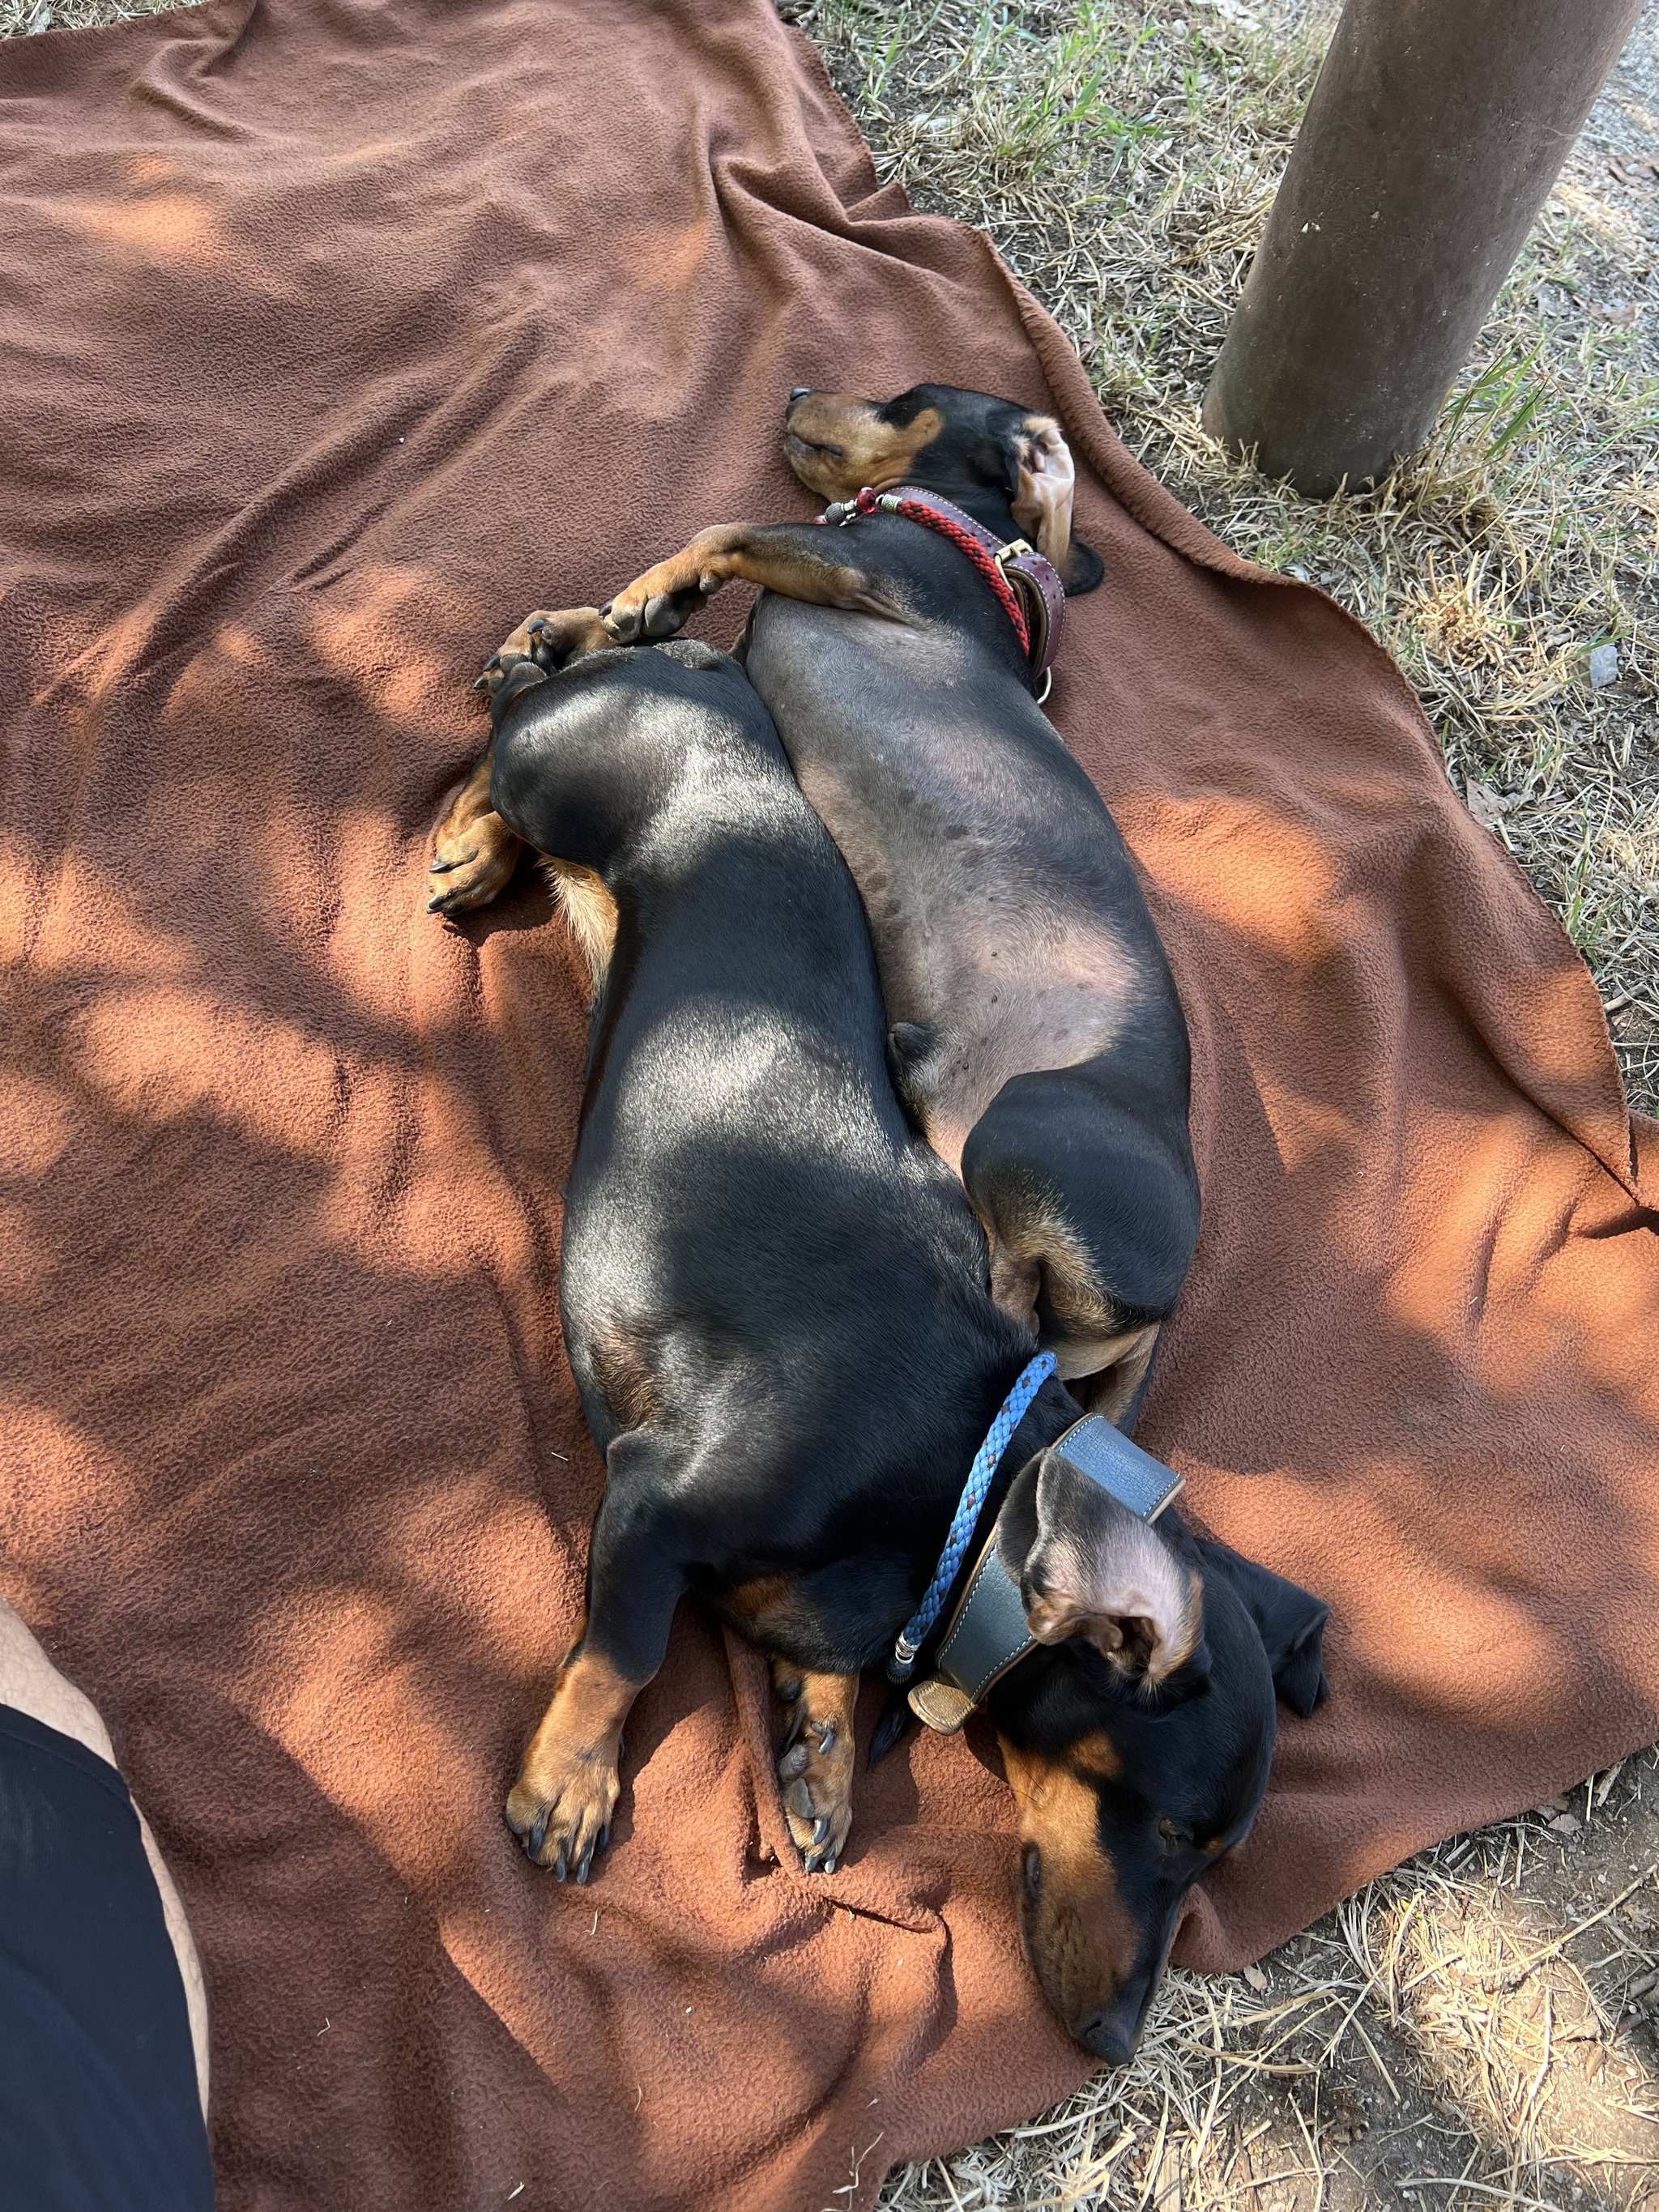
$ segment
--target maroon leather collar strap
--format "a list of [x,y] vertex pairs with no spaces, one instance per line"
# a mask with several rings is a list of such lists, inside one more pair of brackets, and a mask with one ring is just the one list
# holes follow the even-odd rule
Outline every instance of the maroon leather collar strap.
[[945,536],[972,562],[995,593],[1015,629],[1036,678],[1042,678],[1038,702],[1047,698],[1063,624],[1065,589],[1054,566],[1023,538],[1003,543],[969,514],[942,496],[915,486],[878,495],[867,486],[854,500],[832,503],[817,520],[820,523],[844,526],[866,515],[889,512]]

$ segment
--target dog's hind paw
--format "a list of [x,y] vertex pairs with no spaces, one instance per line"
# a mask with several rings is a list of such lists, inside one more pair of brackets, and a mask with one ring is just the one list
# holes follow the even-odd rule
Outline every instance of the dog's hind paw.
[[844,1850],[852,1820],[850,1796],[854,1762],[853,1715],[859,1678],[800,1673],[781,1662],[774,1662],[775,1683],[792,1708],[777,1769],[787,1822],[807,1872],[834,1873]]
[[439,830],[427,876],[428,912],[447,915],[484,905],[498,896],[514,875],[522,843],[493,810],[465,819],[459,803]]

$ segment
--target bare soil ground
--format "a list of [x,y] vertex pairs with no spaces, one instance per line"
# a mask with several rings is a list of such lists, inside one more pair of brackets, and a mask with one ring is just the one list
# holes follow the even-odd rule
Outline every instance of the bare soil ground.
[[[1196,409],[1316,70],[1334,11],[1328,0],[794,0],[787,11],[819,43],[885,174],[901,176],[916,203],[981,225],[1074,338],[1110,417],[1134,451],[1219,533],[1255,560],[1304,573],[1369,622],[1418,685],[1459,791],[1524,865],[1596,973],[1634,1103],[1659,1103],[1659,0],[1650,3],[1494,311],[1427,452],[1377,489],[1313,506],[1228,460],[1200,430]],[[1240,1978],[1171,1976],[1136,2063],[1012,2134],[893,2174],[882,2199],[889,2211],[1093,2206],[1143,2212],[1659,2212],[1659,1753],[1647,1751],[1551,1804],[1419,1856]],[[161,0],[0,0],[0,36],[149,13]],[[1592,681],[1590,651],[1614,646],[1613,680]]]

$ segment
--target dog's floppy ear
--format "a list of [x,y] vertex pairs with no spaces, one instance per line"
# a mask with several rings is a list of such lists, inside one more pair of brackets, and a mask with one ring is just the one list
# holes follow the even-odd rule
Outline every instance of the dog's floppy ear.
[[1012,507],[1016,520],[1037,549],[1057,571],[1069,597],[1094,589],[1103,579],[1104,567],[1093,550],[1073,537],[1073,511],[1075,481],[1075,465],[1059,423],[1050,416],[1032,415],[1025,417],[1013,433]]
[[1069,1462],[1050,1449],[1030,1462],[1017,1479],[998,1525],[1002,1563],[1018,1583],[1028,1626],[1037,1641],[1052,1645],[1075,1636],[1093,1644],[1118,1674],[1155,1687],[1193,1657],[1202,1636],[1201,1580],[1159,1534]]
[[1329,1691],[1322,1664],[1322,1632],[1331,1608],[1296,1584],[1212,1540],[1201,1540],[1200,1547],[1207,1565],[1224,1571],[1255,1622],[1262,1640],[1278,1694],[1300,1717],[1310,1717]]

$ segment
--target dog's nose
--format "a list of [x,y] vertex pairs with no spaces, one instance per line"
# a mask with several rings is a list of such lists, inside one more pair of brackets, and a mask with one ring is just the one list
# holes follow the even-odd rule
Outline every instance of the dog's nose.
[[1139,2038],[1139,2021],[1134,2007],[1116,2004],[1101,2008],[1073,2030],[1078,2041],[1108,2064],[1115,2067],[1127,2064],[1133,2057]]
[[793,387],[789,396],[789,404],[793,404],[802,397],[807,396],[813,387]]

